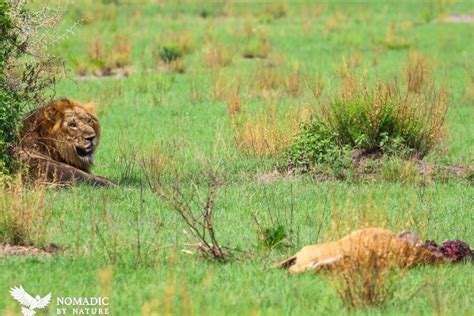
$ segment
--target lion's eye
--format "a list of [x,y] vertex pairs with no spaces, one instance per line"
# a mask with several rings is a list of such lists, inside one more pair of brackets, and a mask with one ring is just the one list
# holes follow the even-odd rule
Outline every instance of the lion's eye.
[[75,121],[71,121],[73,122],[69,122],[68,125],[68,126],[72,128],[76,128],[77,126],[77,125]]

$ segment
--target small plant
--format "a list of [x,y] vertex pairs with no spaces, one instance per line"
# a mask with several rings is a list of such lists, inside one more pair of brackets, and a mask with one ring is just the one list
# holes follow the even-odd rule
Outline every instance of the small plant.
[[178,45],[173,43],[169,43],[171,44],[163,44],[159,52],[159,56],[162,61],[169,64],[170,63],[181,58],[184,55],[182,51]]
[[412,44],[409,40],[402,36],[398,34],[398,30],[396,25],[392,23],[387,30],[383,44],[389,49],[395,50],[408,49]]
[[371,307],[379,307],[384,305],[392,298],[396,288],[396,284],[402,273],[396,273],[397,269],[395,260],[389,256],[383,256],[377,251],[364,249],[364,247],[360,247],[357,256],[346,258],[343,263],[339,264],[336,271],[329,273],[328,277],[332,285],[336,290],[341,300],[348,309],[364,308]]
[[228,111],[231,116],[233,116],[237,114],[241,111],[241,98],[240,87],[240,83],[238,80],[232,87],[227,99],[227,105]]
[[244,49],[242,56],[245,58],[251,59],[256,58],[267,58],[270,53],[271,53],[272,49],[272,47],[270,41],[264,36],[259,36],[258,38],[254,39],[255,38],[250,38],[248,43]]
[[337,135],[329,128],[324,124],[318,120],[313,120],[302,125],[299,132],[290,145],[286,148],[285,159],[289,164],[290,169],[294,168],[303,172],[311,171],[315,164],[320,164],[334,167],[335,170],[341,167],[348,167],[351,162],[346,160],[351,149],[347,146],[340,146],[337,142]]
[[187,246],[195,247],[203,257],[213,259],[219,262],[225,262],[229,260],[232,254],[229,248],[222,246],[218,240],[214,224],[214,212],[216,195],[221,182],[217,176],[215,170],[211,170],[206,173],[207,190],[206,194],[205,201],[200,201],[201,193],[197,185],[193,182],[188,186],[182,183],[181,175],[175,174],[175,178],[171,184],[166,184],[166,164],[161,160],[157,161],[155,157],[143,160],[143,169],[148,183],[152,191],[161,199],[170,205],[175,212],[181,217],[187,228],[183,230],[184,235],[190,240],[191,244],[187,244]]
[[292,97],[297,97],[301,95],[303,88],[302,86],[303,82],[301,70],[297,67],[294,67],[296,68],[292,70],[284,77],[286,77],[284,81],[287,94]]
[[427,82],[429,78],[430,74],[430,69],[426,58],[422,55],[418,53],[414,53],[409,56],[409,59],[405,69],[405,78],[407,85],[407,89],[408,93],[421,93]]
[[422,179],[419,179],[419,171],[417,166],[414,161],[410,160],[404,160],[397,157],[390,157],[384,160],[382,167],[381,174],[383,179],[387,181],[395,182],[410,183],[417,183]]
[[285,80],[283,75],[281,71],[278,67],[271,65],[264,64],[257,67],[255,71],[255,88],[258,93],[264,94],[270,92],[275,92],[286,86],[285,85]]
[[[259,247],[263,250],[267,250],[280,249],[294,245],[294,237],[295,233],[294,222],[295,193],[292,186],[289,193],[290,200],[289,204],[284,207],[280,205],[276,205],[274,196],[270,196],[264,191],[263,199],[265,199],[265,204],[268,208],[266,212],[254,212],[252,215],[257,231],[257,235],[259,243]],[[286,202],[286,195],[284,195]],[[274,194],[273,190],[271,194]]]

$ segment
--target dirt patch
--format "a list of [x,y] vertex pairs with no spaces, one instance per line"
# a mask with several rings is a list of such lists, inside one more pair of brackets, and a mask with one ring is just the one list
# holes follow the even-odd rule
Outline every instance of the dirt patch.
[[61,249],[56,245],[52,244],[48,246],[43,248],[39,248],[32,246],[24,246],[16,245],[2,244],[0,247],[0,259],[8,257],[51,257]]
[[262,174],[258,174],[257,177],[257,183],[264,185],[273,183],[279,180],[289,180],[292,178],[294,178],[294,174],[290,172],[281,172],[277,170],[274,170],[274,171]]
[[284,167],[275,171],[257,176],[257,181],[261,184],[268,184],[280,179],[284,180],[297,174],[309,174],[316,180],[321,182],[347,179],[367,181],[385,180],[390,181],[438,182],[459,181],[474,184],[474,164],[457,165],[423,161],[414,157],[406,160],[398,159],[392,160],[379,151],[368,152],[362,150],[354,149],[350,154],[350,160],[340,165],[321,164],[317,164],[306,170],[298,170],[291,166]]
[[92,73],[82,72],[79,73],[79,79],[82,80],[98,79],[103,78],[113,78],[118,79],[127,78],[130,74],[132,72],[131,69],[127,68],[119,68],[113,69],[107,68],[105,69],[97,70]]
[[461,15],[456,14],[452,15],[449,15],[441,18],[436,21],[439,23],[474,23],[474,15]]

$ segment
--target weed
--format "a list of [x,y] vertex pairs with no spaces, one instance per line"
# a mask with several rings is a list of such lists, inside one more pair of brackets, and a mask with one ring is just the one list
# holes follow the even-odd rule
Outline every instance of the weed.
[[181,58],[184,54],[180,48],[177,44],[172,43],[170,44],[164,44],[159,51],[159,58],[164,62],[169,64],[170,63]]
[[297,109],[288,112],[284,115],[285,119],[281,120],[278,115],[280,115],[276,109],[270,106],[265,110],[253,115],[242,114],[237,116],[232,120],[232,130],[235,142],[240,150],[250,155],[254,155],[258,157],[266,157],[270,156],[279,157],[291,140],[293,135],[297,131],[299,122],[307,115],[307,111],[302,111]]
[[300,71],[299,67],[294,67],[294,68],[289,74],[285,76],[284,83],[285,83],[286,91],[289,96],[296,97],[300,96],[302,92],[302,86],[303,82],[301,70]]
[[302,125],[299,132],[290,145],[286,149],[284,157],[289,164],[290,169],[295,168],[304,172],[309,171],[314,167],[315,163],[332,166],[336,169],[340,167],[348,167],[347,156],[350,150],[348,146],[339,146],[337,142],[337,135],[323,123],[318,120],[315,120]]
[[325,85],[323,80],[321,77],[312,75],[306,75],[304,78],[304,84],[305,88],[309,90],[311,93],[314,99],[319,99],[321,96],[324,90]]
[[153,192],[161,199],[166,202],[181,216],[189,231],[184,230],[184,233],[190,240],[197,249],[204,257],[213,259],[220,262],[224,262],[229,260],[230,253],[218,241],[214,226],[214,215],[215,197],[220,181],[213,170],[208,176],[207,192],[204,204],[200,204],[199,197],[200,194],[195,183],[192,184],[191,188],[186,188],[180,184],[180,180],[178,175],[176,175],[176,181],[170,186],[165,185],[161,169],[159,171],[154,165],[144,171],[149,185]]
[[272,47],[270,42],[266,36],[260,35],[259,37],[255,39],[251,38],[246,46],[243,51],[242,56],[249,59],[256,58],[267,58],[271,52],[272,51]]
[[204,96],[201,88],[198,82],[199,81],[193,80],[192,82],[191,80],[189,91],[189,96],[193,103],[199,103],[203,101],[204,100]]
[[398,30],[396,24],[392,24],[388,27],[384,40],[384,45],[389,49],[395,50],[408,49],[412,44],[409,40],[402,36],[398,34]]
[[227,105],[228,111],[231,116],[233,116],[237,114],[241,111],[241,98],[240,87],[240,83],[238,80],[232,87],[227,99]]
[[274,19],[278,19],[286,17],[288,13],[288,6],[286,3],[280,2],[275,2],[266,6],[265,11],[270,17]]
[[214,100],[218,101],[222,101],[226,99],[228,92],[228,78],[224,73],[219,71],[214,71],[216,72],[211,73],[212,87],[212,96]]
[[397,283],[403,274],[397,272],[396,264],[393,257],[380,255],[383,250],[368,250],[363,246],[358,248],[358,252],[356,256],[349,256],[343,263],[338,265],[337,271],[329,274],[329,279],[345,306],[350,309],[373,307],[378,307],[384,305],[392,299]]
[[407,89],[408,93],[421,93],[426,84],[429,79],[430,73],[430,68],[426,57],[417,52],[410,54],[405,70],[405,77],[407,85]]
[[45,246],[50,237],[49,233],[49,229],[52,213],[50,208],[46,204],[45,193],[45,188],[39,188],[32,190],[26,190],[21,181],[21,176],[18,176],[16,180],[9,189],[5,188],[0,188],[0,243],[5,243],[13,245],[30,245]]
[[284,87],[284,78],[281,72],[277,67],[272,65],[264,64],[265,65],[260,65],[256,68],[255,73],[255,87],[259,93],[263,93],[271,91],[276,92],[282,87]]
[[117,34],[111,43],[106,43],[102,37],[98,36],[89,43],[88,48],[89,65],[80,65],[79,70],[82,73],[86,73],[91,70],[95,70],[105,75],[109,74],[113,69],[122,68],[129,66],[131,62],[132,43],[126,35]]
[[394,182],[411,183],[415,184],[420,182],[419,173],[418,167],[413,160],[404,160],[397,157],[390,157],[385,159],[382,166],[381,175],[384,180]]
[[186,70],[186,65],[183,59],[184,58],[179,58],[175,60],[173,60],[170,64],[170,70],[175,73],[183,74]]
[[295,193],[292,186],[289,193],[290,199],[289,205],[283,209],[278,209],[282,206],[277,206],[274,199],[272,198],[264,191],[264,197],[265,203],[268,209],[266,213],[258,212],[254,212],[252,215],[257,231],[257,235],[259,242],[259,247],[264,250],[280,249],[287,247],[292,246],[294,242],[293,238],[295,234],[294,223]]
[[232,62],[233,56],[227,47],[214,42],[210,42],[205,46],[204,51],[204,57],[205,63],[208,67],[213,68],[229,66]]

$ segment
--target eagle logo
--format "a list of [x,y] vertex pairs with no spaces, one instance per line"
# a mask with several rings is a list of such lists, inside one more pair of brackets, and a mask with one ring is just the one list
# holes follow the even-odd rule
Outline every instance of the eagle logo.
[[21,309],[23,316],[32,316],[36,314],[35,309],[41,309],[46,307],[50,303],[51,297],[51,293],[47,294],[46,296],[42,298],[37,294],[34,298],[24,290],[22,286],[16,287],[11,288],[10,293],[14,299],[18,301],[22,305]]

